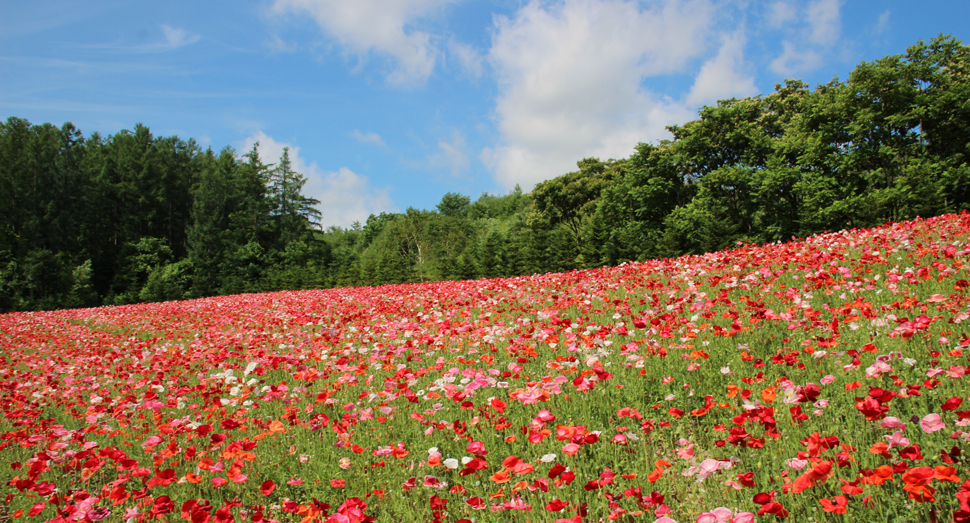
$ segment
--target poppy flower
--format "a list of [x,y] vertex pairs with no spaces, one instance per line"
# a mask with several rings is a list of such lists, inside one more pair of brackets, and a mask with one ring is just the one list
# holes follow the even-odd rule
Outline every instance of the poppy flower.
[[920,425],[923,431],[927,433],[935,432],[943,429],[947,426],[942,422],[940,414],[932,413],[924,416],[920,421]]
[[843,514],[847,512],[848,500],[845,496],[836,496],[832,499],[821,498],[819,501],[822,506],[824,511],[830,513]]
[[963,401],[963,398],[954,396],[950,398],[941,406],[941,410],[946,411],[951,411],[955,410],[960,407]]

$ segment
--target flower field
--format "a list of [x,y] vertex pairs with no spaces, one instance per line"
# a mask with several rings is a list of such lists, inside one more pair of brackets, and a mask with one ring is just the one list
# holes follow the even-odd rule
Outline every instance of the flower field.
[[948,216],[812,237],[807,240],[577,272],[502,279],[250,295],[95,309],[0,315],[0,400],[1,521],[359,522],[364,521],[704,522],[801,521],[970,521],[970,409],[967,367],[970,350],[970,215]]

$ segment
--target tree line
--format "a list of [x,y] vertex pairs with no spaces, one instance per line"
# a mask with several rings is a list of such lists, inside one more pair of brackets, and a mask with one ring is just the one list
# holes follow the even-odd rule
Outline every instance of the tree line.
[[320,229],[318,202],[302,194],[305,177],[293,170],[287,150],[275,163],[265,164],[256,147],[242,155],[228,147],[217,153],[176,137],[156,137],[143,125],[105,137],[95,133],[85,138],[73,125],[34,125],[17,117],[0,124],[0,311],[120,304],[261,291],[508,276],[613,265],[626,261],[714,251],[743,242],[763,243],[789,240],[817,233],[961,211],[970,205],[970,51],[958,39],[942,36],[910,47],[906,53],[859,64],[844,82],[836,80],[813,88],[791,79],[767,95],[728,100],[700,109],[698,119],[669,129],[674,138],[654,144],[640,143],[628,159],[580,159],[577,170],[539,184],[528,194],[517,188],[506,195],[483,194],[476,199],[449,192],[434,209],[371,215],[364,224]]

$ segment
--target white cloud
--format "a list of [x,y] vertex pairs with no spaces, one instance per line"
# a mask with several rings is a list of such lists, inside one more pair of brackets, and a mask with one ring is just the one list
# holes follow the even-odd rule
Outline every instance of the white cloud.
[[371,143],[380,146],[384,146],[385,143],[379,134],[372,132],[367,133],[363,133],[357,129],[354,129],[351,133],[351,137],[361,143]]
[[[814,0],[807,5],[799,18],[786,17],[782,28],[787,32],[787,37],[782,43],[782,53],[770,63],[770,69],[775,73],[787,76],[800,74],[817,69],[830,57],[841,41],[842,18],[841,13],[841,0]],[[770,11],[768,16],[769,24],[774,18],[774,14]]]
[[200,39],[200,35],[191,33],[181,28],[174,28],[168,25],[162,24],[161,28],[164,34],[166,42],[163,47],[170,49],[175,49],[183,46],[192,44],[196,42]]
[[378,214],[382,212],[396,212],[397,210],[390,198],[388,188],[377,189],[370,186],[368,178],[357,174],[348,168],[342,166],[339,170],[325,173],[317,198],[321,202],[320,207],[324,215],[321,222],[325,226],[336,225],[346,228],[356,221],[364,223],[371,214]]
[[257,141],[259,154],[263,163],[275,163],[282,155],[284,147],[289,147],[290,159],[294,170],[304,175],[308,179],[303,191],[304,195],[320,200],[318,207],[323,214],[321,224],[325,227],[332,225],[348,227],[355,221],[365,222],[369,214],[377,214],[383,211],[397,211],[386,188],[375,188],[371,186],[367,177],[355,173],[344,166],[336,171],[325,171],[319,168],[316,162],[307,163],[300,155],[299,147],[277,141],[260,130],[243,141],[242,150],[249,151]]
[[576,170],[575,161],[590,156],[619,158],[628,156],[638,142],[668,137],[664,126],[689,120],[695,115],[682,103],[663,98],[642,87],[643,81],[651,76],[681,72],[707,47],[705,40],[714,9],[706,0],[669,0],[648,10],[636,2],[619,0],[569,0],[551,6],[533,2],[522,7],[513,18],[497,17],[489,59],[497,75],[499,94],[495,111],[502,142],[481,152],[480,158],[492,170],[497,180],[507,188],[519,183],[528,190],[534,183]]
[[287,53],[291,53],[296,51],[299,49],[299,45],[295,42],[284,40],[277,35],[274,35],[273,38],[265,43],[266,47],[272,52]]
[[743,71],[745,68],[743,51],[745,40],[743,33],[739,31],[731,35],[726,36],[718,54],[703,65],[687,97],[687,104],[692,105],[712,104],[717,101],[723,99],[756,95],[758,91],[752,76],[745,75]]
[[453,38],[448,41],[448,50],[451,55],[455,57],[465,72],[474,78],[481,78],[483,71],[482,65],[483,59],[480,53],[471,46],[457,41]]
[[467,171],[470,166],[469,151],[464,135],[457,130],[453,130],[450,141],[440,140],[438,143],[438,151],[427,158],[430,165],[437,168],[447,168],[450,172],[452,176],[458,176]]
[[818,68],[822,63],[822,55],[817,51],[810,48],[799,47],[786,40],[783,43],[783,53],[770,64],[770,69],[774,72],[781,75],[790,76],[798,72],[809,71]]
[[840,0],[817,0],[809,5],[807,11],[808,22],[811,30],[809,40],[813,43],[825,46],[831,46],[837,43],[841,34],[841,17],[840,10],[841,4]]
[[453,0],[275,0],[272,9],[278,14],[291,12],[311,15],[322,30],[337,40],[348,52],[363,57],[371,53],[387,56],[396,61],[396,67],[385,77],[390,84],[411,85],[421,83],[429,77],[434,68],[438,52],[433,43],[432,34],[411,28],[415,21],[431,14]]
[[790,2],[782,1],[773,2],[768,8],[767,21],[769,27],[775,28],[779,28],[796,18],[796,9]]
[[891,12],[888,10],[880,14],[875,31],[875,34],[880,35],[884,33],[888,29],[889,25],[889,19]]

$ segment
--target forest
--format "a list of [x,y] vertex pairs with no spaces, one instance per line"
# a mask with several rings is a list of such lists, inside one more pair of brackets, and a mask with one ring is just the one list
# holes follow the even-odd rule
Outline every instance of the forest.
[[955,38],[943,35],[907,48],[906,53],[858,64],[846,80],[811,87],[798,80],[787,80],[770,94],[724,101],[701,109],[696,120],[668,128],[673,138],[657,143],[640,143],[627,159],[579,159],[576,170],[539,184],[527,194],[518,187],[506,195],[483,194],[476,198],[448,192],[435,209],[376,214],[348,228],[321,228],[319,202],[303,194],[304,176],[293,169],[287,151],[279,159],[260,158],[256,147],[241,154],[229,147],[217,152],[176,136],[156,138],[144,124],[108,136],[84,134],[73,125],[34,124],[13,116],[0,124],[0,311],[85,307],[279,290],[513,276],[615,265],[628,261],[716,251],[742,243],[784,242],[814,234],[963,211],[970,207],[970,49]]

